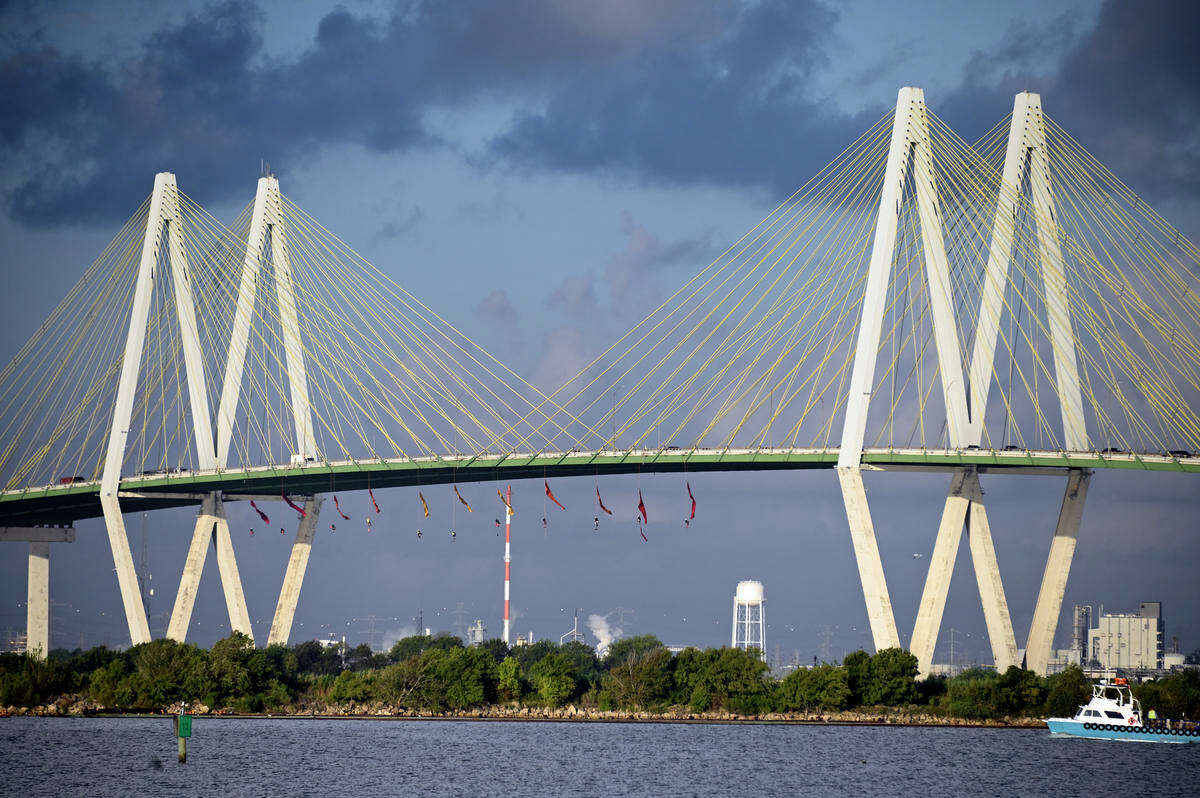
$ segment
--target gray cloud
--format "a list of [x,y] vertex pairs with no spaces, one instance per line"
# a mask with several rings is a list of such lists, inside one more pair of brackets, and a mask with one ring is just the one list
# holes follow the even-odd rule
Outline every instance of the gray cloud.
[[788,192],[862,125],[864,120],[841,116],[805,91],[806,80],[828,59],[823,47],[837,16],[816,2],[788,3],[771,0],[743,7],[725,19],[725,26],[713,36],[685,47],[666,42],[611,63],[604,71],[584,73],[551,96],[543,112],[521,114],[512,129],[492,142],[494,155],[521,164],[569,170],[614,170],[664,182],[767,186],[776,192]]
[[[1200,7],[1196,3],[1161,0],[1146,2],[1110,0],[1103,5],[1094,28],[1081,34],[1067,15],[1041,31],[1023,24],[1013,25],[998,47],[986,52],[977,52],[968,65],[960,88],[940,103],[934,102],[934,110],[969,138],[984,133],[1011,104],[1014,93],[1026,90],[1040,91],[1047,114],[1067,130],[1112,171],[1150,199],[1183,198],[1194,200],[1200,181],[1200,72],[1195,32],[1200,26]],[[1038,55],[1059,50],[1064,53],[1053,68],[1037,67]]]
[[[30,225],[118,219],[146,193],[150,173],[170,168],[202,203],[226,198],[242,189],[262,157],[283,168],[328,145],[351,143],[384,153],[446,144],[424,124],[428,111],[487,100],[511,103],[517,115],[484,151],[489,160],[526,168],[628,175],[641,181],[764,188],[775,195],[788,194],[874,119],[872,114],[846,115],[812,92],[813,80],[834,57],[836,12],[815,0],[737,4],[711,0],[571,5],[544,0],[399,3],[381,19],[339,9],[321,18],[310,46],[290,59],[272,59],[263,54],[262,13],[248,0],[227,0],[158,29],[121,62],[91,60],[59,51],[30,35],[26,49],[8,47],[0,65],[0,153],[10,165],[1,189],[11,216]],[[1079,31],[1068,16],[1040,30],[1017,26],[997,45],[971,59],[958,90],[930,103],[967,137],[991,127],[1019,89],[1041,88],[1050,114],[1070,130],[1087,133],[1097,155],[1154,199],[1195,192],[1200,173],[1196,126],[1200,103],[1194,35],[1200,10],[1192,3],[1109,1],[1092,31]]]
[[11,165],[3,189],[10,214],[28,224],[118,219],[147,192],[148,175],[163,168],[177,172],[186,189],[203,201],[224,198],[245,186],[244,176],[264,158],[283,168],[324,144],[355,143],[383,153],[439,144],[422,121],[430,107],[466,103],[479,96],[505,97],[518,85],[533,89],[558,75],[563,61],[578,69],[643,45],[648,41],[699,27],[707,17],[687,2],[620,4],[576,12],[547,0],[505,0],[499,3],[398,3],[384,20],[337,10],[321,19],[311,46],[291,60],[276,62],[263,55],[262,14],[250,0],[225,0],[147,35],[136,55],[116,64],[63,53],[30,35],[28,49],[10,48],[0,63],[0,152]]

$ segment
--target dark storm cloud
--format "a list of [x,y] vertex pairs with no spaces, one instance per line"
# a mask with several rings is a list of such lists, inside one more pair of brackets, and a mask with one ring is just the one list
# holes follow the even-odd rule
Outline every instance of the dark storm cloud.
[[615,169],[653,180],[768,186],[780,192],[792,190],[799,178],[854,136],[866,121],[839,115],[807,91],[807,81],[829,56],[822,48],[836,20],[835,14],[817,2],[787,3],[770,0],[740,9],[717,35],[681,46],[666,41],[613,61],[605,71],[582,74],[552,96],[543,112],[521,115],[512,130],[492,143],[494,154],[520,163],[572,170]]
[[[1041,92],[1046,113],[1121,178],[1152,199],[1194,196],[1200,185],[1200,60],[1195,35],[1200,26],[1200,4],[1192,2],[1110,0],[1103,5],[1095,26],[1064,47],[1072,37],[1072,18],[1065,16],[1041,31],[1023,24],[1013,26],[996,49],[977,53],[968,64],[961,87],[939,105],[932,97],[933,109],[968,137],[984,133],[1004,111],[1010,110],[1014,93],[1025,90]],[[1039,70],[1033,65],[1039,53],[1058,49],[1065,53],[1053,68]]]
[[90,61],[39,44],[9,52],[0,63],[0,147],[10,169],[4,196],[13,217],[30,224],[120,218],[148,191],[148,174],[163,169],[178,172],[184,189],[206,201],[245,191],[246,177],[263,158],[284,167],[318,146],[349,142],[386,152],[437,143],[422,124],[429,107],[467,102],[480,95],[497,96],[555,78],[564,59],[576,69],[661,38],[701,28],[708,17],[686,0],[649,5],[650,12],[634,3],[583,11],[546,0],[505,0],[499,3],[399,3],[384,20],[336,10],[320,20],[312,45],[293,58],[272,62],[263,53],[261,12],[251,3],[237,0],[210,6],[148,36],[135,56],[121,63]]
[[1200,49],[1197,45],[1197,33],[1200,29],[1200,4],[1193,2],[1151,2],[1109,2],[1103,9],[1096,30],[1067,56],[1058,75],[1053,108],[1047,111],[1070,130],[1088,134],[1090,150],[1124,179],[1159,197],[1185,192],[1192,195],[1200,186]]
[[[496,153],[517,162],[567,170],[618,170],[652,181],[766,186],[779,195],[787,194],[874,120],[843,116],[804,89],[804,81],[838,53],[828,50],[834,14],[817,4],[787,4],[767,1],[744,9],[717,38],[689,48],[649,50],[600,73],[583,75],[553,96],[543,112],[526,114],[492,146]],[[1019,22],[996,45],[976,53],[966,66],[959,88],[944,96],[929,96],[931,107],[970,140],[985,132],[1011,108],[1013,94],[1025,90],[1041,91],[1048,114],[1078,137],[1115,172],[1153,198],[1195,194],[1200,176],[1200,69],[1194,32],[1200,28],[1200,3],[1111,0],[1105,4],[1093,30],[1079,30],[1075,15],[1064,15],[1042,28]],[[923,85],[923,75],[908,75],[894,56],[860,73],[864,81],[881,69],[891,69],[900,85]]]
[[[834,11],[815,0],[734,3],[715,0],[570,4],[541,0],[457,3],[405,2],[380,19],[339,9],[321,19],[310,45],[292,57],[272,59],[263,52],[263,16],[252,3],[236,0],[207,7],[151,34],[124,61],[93,61],[55,50],[33,35],[26,49],[9,48],[0,63],[0,156],[10,165],[1,191],[12,217],[31,224],[119,219],[145,194],[154,170],[175,170],[186,190],[205,202],[237,196],[264,157],[283,170],[324,146],[353,143],[384,153],[442,144],[425,125],[427,112],[487,99],[512,103],[518,115],[486,150],[494,161],[569,172],[616,172],[653,182],[761,187],[786,195],[873,121],[877,112],[849,117],[815,94],[813,78],[837,60]],[[1081,32],[1069,16],[1043,29],[1014,27],[1002,42],[970,60],[959,90],[930,99],[932,107],[969,137],[1001,118],[1018,89],[1040,89],[1051,115],[1084,139],[1101,159],[1154,198],[1195,190],[1197,181],[1198,64],[1193,40],[1200,12],[1195,4],[1109,2],[1092,31]],[[920,86],[920,76],[896,76]]]

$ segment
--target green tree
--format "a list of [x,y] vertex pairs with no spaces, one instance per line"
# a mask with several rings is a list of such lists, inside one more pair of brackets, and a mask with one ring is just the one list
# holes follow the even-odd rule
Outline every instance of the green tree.
[[123,708],[132,707],[135,701],[135,695],[129,681],[129,664],[125,657],[118,657],[113,659],[105,666],[97,669],[91,674],[89,688],[90,697],[102,706],[110,708]]
[[377,696],[380,700],[409,709],[415,709],[424,705],[425,696],[429,693],[429,685],[432,680],[430,661],[423,656],[417,655],[384,668],[380,671],[377,682]]
[[267,661],[274,678],[294,690],[298,685],[298,677],[300,672],[299,659],[296,653],[280,643],[269,646],[261,652]]
[[459,637],[443,633],[435,636],[420,635],[403,638],[397,641],[388,652],[388,659],[393,662],[400,662],[431,649],[446,650],[464,647]]
[[521,684],[520,665],[514,657],[508,656],[498,665],[498,694],[501,699],[507,701],[519,700],[522,692]]
[[78,677],[68,666],[51,658],[43,659],[22,654],[1,654],[0,659],[0,706],[16,706],[31,707],[64,693],[73,690],[78,682]]
[[480,643],[477,647],[491,654],[498,665],[509,656],[510,648],[502,639],[495,638],[486,640]]
[[243,702],[254,694],[254,682],[249,666],[250,659],[255,652],[253,642],[246,634],[235,632],[228,637],[216,642],[210,651],[208,661],[209,693],[209,703],[215,706],[225,706]]
[[597,659],[593,648],[581,642],[573,641],[561,646],[558,651],[570,660],[577,680],[585,684],[598,683],[600,675],[600,665]]
[[847,707],[852,698],[848,682],[848,676],[845,668],[831,665],[822,665],[812,669],[796,669],[781,682],[777,695],[777,706],[784,711],[810,710],[815,709],[839,710]]
[[947,681],[945,676],[932,674],[916,683],[917,696],[920,703],[927,704],[933,703],[940,697],[945,695],[947,690]]
[[1079,666],[1072,665],[1057,674],[1053,674],[1046,679],[1047,693],[1044,710],[1047,717],[1073,717],[1080,706],[1088,702],[1090,695],[1091,683]]
[[560,706],[573,696],[577,689],[576,675],[571,659],[561,652],[553,651],[540,659],[530,668],[530,681],[542,700],[550,706]]
[[997,710],[1001,716],[1021,716],[1041,709],[1046,699],[1046,691],[1040,678],[1034,672],[1011,665],[996,681],[996,692]]
[[620,707],[643,708],[663,703],[668,698],[672,684],[672,655],[666,648],[661,646],[657,648],[630,651],[608,670],[606,687],[613,699]]
[[522,673],[528,676],[534,664],[549,654],[557,651],[558,647],[554,642],[543,640],[530,645],[514,647],[511,651],[511,655],[516,658],[521,667]]
[[330,690],[330,697],[333,701],[341,703],[365,703],[374,697],[373,673],[344,670],[336,677]]
[[918,672],[918,665],[916,657],[906,650],[894,647],[881,650],[869,659],[868,680],[862,691],[862,703],[869,705],[899,706],[913,703],[917,697],[915,678]]
[[664,647],[662,642],[656,637],[652,635],[640,635],[619,639],[612,643],[605,654],[603,664],[606,669],[619,665],[625,658],[633,654],[644,654]]
[[121,652],[111,650],[104,646],[100,646],[87,650],[75,649],[74,651],[58,650],[51,652],[50,658],[59,662],[75,673],[83,677],[90,675],[94,670],[107,666],[113,659],[121,656]]
[[963,672],[947,681],[947,692],[942,701],[948,712],[954,716],[969,719],[994,719],[1002,716],[997,684],[998,676],[993,670],[972,669]]
[[851,705],[854,706],[866,703],[865,696],[871,682],[870,655],[864,651],[859,650],[850,653],[844,657],[842,664],[847,673],[848,685],[851,692]]
[[347,668],[351,670],[358,671],[364,670],[375,666],[375,656],[370,647],[365,642],[347,650],[345,663]]
[[342,670],[339,646],[324,646],[313,639],[299,644],[293,648],[297,661],[297,672],[302,674],[323,675],[335,675]]
[[768,681],[766,664],[760,659],[758,652],[739,649],[724,648],[717,651],[703,652],[706,656],[691,665],[696,670],[688,676],[693,686],[689,703],[694,710],[703,712],[705,707],[713,709],[725,709],[742,714],[756,714],[768,709],[771,702],[772,684]]
[[476,648],[465,649],[461,648],[429,651],[426,656],[434,657],[433,676],[443,686],[442,699],[449,709],[464,709],[481,705],[490,697],[494,697],[497,667],[493,657],[489,652]]
[[203,697],[205,691],[207,652],[193,645],[180,643],[170,639],[160,639],[133,647],[127,654],[133,667],[129,679],[135,705],[146,708],[159,708],[177,701],[194,701]]
[[1154,709],[1161,718],[1200,720],[1200,674],[1193,669],[1174,673],[1162,678],[1132,686],[1134,694],[1138,699],[1144,712]]

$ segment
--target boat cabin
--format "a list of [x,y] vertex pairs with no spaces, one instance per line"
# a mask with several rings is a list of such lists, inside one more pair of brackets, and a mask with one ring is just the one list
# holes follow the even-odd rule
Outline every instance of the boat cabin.
[[1138,700],[1132,696],[1127,680],[1123,678],[1118,678],[1110,682],[1103,682],[1093,685],[1093,695],[1088,704],[1080,707],[1074,720],[1102,724],[1141,725],[1141,709]]

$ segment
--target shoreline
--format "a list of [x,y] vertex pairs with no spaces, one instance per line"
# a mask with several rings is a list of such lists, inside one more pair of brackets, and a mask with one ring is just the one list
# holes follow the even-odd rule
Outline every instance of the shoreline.
[[[752,717],[727,713],[661,713],[626,711],[604,711],[581,709],[572,706],[556,709],[525,707],[507,707],[437,713],[427,713],[351,707],[346,709],[326,707],[316,710],[273,713],[242,713],[230,711],[214,711],[202,706],[190,714],[205,719],[292,720],[446,721],[457,722],[600,723],[712,725],[842,726],[851,727],[1043,729],[1047,727],[1043,719],[1023,717],[994,720],[973,720],[958,718],[943,718],[918,714],[878,712],[863,713],[845,712],[822,714],[769,713]],[[53,705],[31,708],[0,708],[0,720],[12,717],[75,718],[171,718],[179,710],[176,705],[159,712],[123,712],[94,708],[72,711]]]

